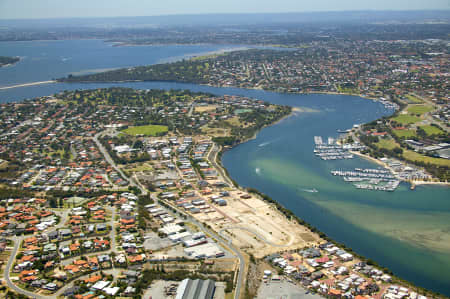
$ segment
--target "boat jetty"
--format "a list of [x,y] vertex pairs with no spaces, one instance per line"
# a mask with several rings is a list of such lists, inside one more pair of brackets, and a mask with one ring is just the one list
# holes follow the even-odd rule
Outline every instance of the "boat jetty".
[[381,191],[393,191],[399,186],[400,182],[389,170],[381,169],[366,169],[356,168],[353,170],[332,170],[331,174],[335,176],[339,176],[343,178],[347,182],[351,182],[358,189],[363,189]]
[[360,150],[361,146],[359,145],[347,145],[341,146],[343,145],[336,144],[336,140],[332,137],[328,137],[327,143],[324,143],[321,136],[314,136],[315,147],[314,151],[315,155],[319,157],[323,160],[332,160],[351,159],[355,156],[348,151],[353,150]]
[[383,104],[386,109],[392,109],[397,111],[400,108],[399,105],[394,102],[392,102],[386,99],[386,98],[381,97],[377,100],[374,100],[380,102],[382,104]]

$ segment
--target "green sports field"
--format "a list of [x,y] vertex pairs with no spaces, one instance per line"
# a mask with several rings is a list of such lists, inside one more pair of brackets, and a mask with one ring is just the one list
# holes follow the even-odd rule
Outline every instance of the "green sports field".
[[159,125],[147,125],[143,126],[140,126],[130,127],[122,131],[122,132],[127,134],[136,136],[137,135],[151,136],[155,136],[168,131],[168,127],[167,126]]

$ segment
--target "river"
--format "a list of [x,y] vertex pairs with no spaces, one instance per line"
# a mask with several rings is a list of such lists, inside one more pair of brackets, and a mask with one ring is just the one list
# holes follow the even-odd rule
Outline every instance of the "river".
[[[262,130],[255,139],[235,147],[223,155],[223,163],[233,179],[243,186],[256,188],[272,197],[301,218],[312,224],[332,238],[347,245],[360,254],[373,259],[399,276],[429,289],[450,295],[450,213],[449,189],[445,187],[419,186],[412,192],[405,183],[394,192],[389,193],[355,189],[350,185],[331,175],[328,171],[339,168],[348,169],[359,167],[378,167],[372,163],[360,158],[342,161],[322,161],[313,155],[313,135],[337,137],[336,129],[346,129],[357,123],[364,123],[392,113],[380,104],[360,97],[315,94],[309,95],[286,94],[234,88],[217,88],[206,86],[165,82],[137,82],[116,84],[48,84],[0,90],[0,102],[15,101],[52,94],[65,90],[84,89],[114,86],[123,86],[141,89],[159,88],[164,89],[187,89],[218,94],[239,95],[251,97],[274,103],[298,107],[303,111],[295,114],[277,124]],[[113,47],[100,40],[77,41],[0,43],[0,55],[17,55],[25,58],[16,65],[0,69],[0,86],[48,80],[69,74],[85,73],[97,70],[163,62],[231,47],[229,46],[167,46]],[[304,191],[313,188],[318,189],[317,194]]]

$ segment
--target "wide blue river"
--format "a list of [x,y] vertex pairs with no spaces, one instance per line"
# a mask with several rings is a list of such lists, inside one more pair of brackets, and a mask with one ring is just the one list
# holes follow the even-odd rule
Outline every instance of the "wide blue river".
[[[313,155],[313,135],[337,137],[336,129],[346,129],[357,123],[364,123],[393,113],[378,103],[357,97],[332,95],[298,95],[232,88],[217,88],[199,85],[162,82],[139,82],[115,84],[49,84],[0,90],[0,102],[18,101],[39,96],[49,95],[65,90],[84,89],[115,86],[122,86],[140,89],[187,89],[222,95],[239,95],[251,97],[274,103],[297,107],[301,110],[277,124],[264,129],[252,140],[227,151],[223,156],[223,163],[234,180],[243,186],[256,188],[267,194],[300,217],[318,228],[334,239],[352,248],[358,253],[374,260],[393,271],[397,275],[416,284],[450,296],[450,188],[433,186],[420,186],[412,192],[407,184],[403,184],[394,192],[378,192],[356,189],[330,174],[331,169],[373,168],[378,166],[359,158],[343,161],[321,161]],[[32,82],[49,80],[70,74],[80,74],[115,68],[158,63],[233,47],[212,45],[192,46],[162,46],[116,47],[98,40],[77,41],[45,41],[0,43],[0,55],[22,56],[22,60],[16,65],[0,69],[0,87]],[[318,189],[317,193],[306,192],[313,188]]]

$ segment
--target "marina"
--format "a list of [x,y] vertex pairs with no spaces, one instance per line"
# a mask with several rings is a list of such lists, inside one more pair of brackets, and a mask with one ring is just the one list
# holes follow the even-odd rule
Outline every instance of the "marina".
[[378,99],[378,103],[379,102],[384,105],[385,108],[387,109],[391,109],[398,110],[400,108],[398,104],[394,102],[390,101],[385,98],[382,97]]
[[331,137],[328,137],[327,143],[324,143],[321,136],[314,136],[315,145],[314,154],[319,157],[323,160],[331,160],[352,159],[354,156],[347,149],[340,145],[336,144],[335,139]]
[[389,191],[391,192],[396,190],[400,183],[395,177],[389,170],[379,169],[366,169],[356,168],[352,171],[344,170],[332,170],[331,173],[333,175],[342,177],[344,181],[352,183],[358,189],[362,189],[380,191]]
[[343,129],[338,129],[337,132],[340,133],[347,133],[351,132],[351,129],[341,130]]

